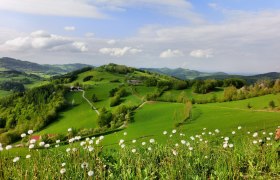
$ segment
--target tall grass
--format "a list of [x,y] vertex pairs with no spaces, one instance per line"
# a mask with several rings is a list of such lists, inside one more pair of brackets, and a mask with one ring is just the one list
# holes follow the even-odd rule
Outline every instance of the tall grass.
[[[59,143],[51,145],[47,148],[36,149],[38,142],[35,143],[35,149],[29,149],[28,153],[20,156],[10,150],[3,149],[0,153],[0,179],[280,179],[280,167],[279,156],[277,150],[279,143],[273,140],[273,133],[265,132],[253,132],[255,133],[244,132],[239,128],[226,136],[222,136],[222,133],[217,130],[210,131],[205,129],[199,134],[189,137],[175,130],[171,132],[164,132],[161,136],[165,136],[166,142],[160,143],[153,139],[138,139],[132,140],[125,134],[122,139],[114,145],[108,146],[102,146],[103,137],[82,140],[78,137],[69,137],[70,142],[68,145],[58,147]],[[18,162],[13,158],[19,157]],[[32,157],[26,158],[27,154]]]

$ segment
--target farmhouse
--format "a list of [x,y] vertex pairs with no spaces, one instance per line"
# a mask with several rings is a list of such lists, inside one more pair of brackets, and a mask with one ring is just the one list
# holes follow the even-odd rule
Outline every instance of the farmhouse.
[[79,86],[75,87],[77,86],[71,86],[70,89],[70,91],[82,91],[83,89]]

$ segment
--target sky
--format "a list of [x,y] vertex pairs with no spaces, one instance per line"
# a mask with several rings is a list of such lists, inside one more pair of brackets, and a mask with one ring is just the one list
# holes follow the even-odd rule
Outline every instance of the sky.
[[150,68],[154,67],[183,68],[210,72],[249,73],[280,72],[280,0],[274,0],[148,0],[11,0],[0,0],[0,57],[10,57],[42,64],[84,63],[97,66],[110,63],[124,64],[129,66]]

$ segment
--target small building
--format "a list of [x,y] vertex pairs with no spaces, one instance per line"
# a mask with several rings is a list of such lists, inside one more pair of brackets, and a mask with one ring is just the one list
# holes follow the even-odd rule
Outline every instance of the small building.
[[127,83],[131,85],[139,85],[143,82],[141,80],[133,79],[131,80],[127,80]]
[[82,87],[78,86],[77,87],[75,86],[71,86],[70,89],[70,91],[82,91],[83,90]]

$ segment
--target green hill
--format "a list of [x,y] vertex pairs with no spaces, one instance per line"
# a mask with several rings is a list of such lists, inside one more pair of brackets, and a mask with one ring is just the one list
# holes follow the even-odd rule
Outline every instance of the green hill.
[[185,69],[181,68],[172,69],[168,68],[142,68],[143,70],[147,70],[152,72],[156,72],[159,73],[164,74],[178,78],[183,80],[190,79],[190,80],[193,79],[200,77],[214,76],[219,75],[227,75],[226,73],[220,72],[212,73],[202,72],[194,70]]
[[64,74],[75,70],[80,69],[84,67],[90,66],[91,65],[81,64],[77,63],[77,64],[54,65],[43,65],[26,61],[23,61],[7,57],[4,57],[0,58],[0,70],[2,71],[13,70],[28,73],[37,73],[41,74],[40,73],[51,75]]

